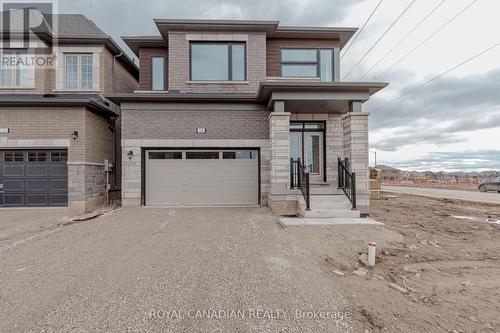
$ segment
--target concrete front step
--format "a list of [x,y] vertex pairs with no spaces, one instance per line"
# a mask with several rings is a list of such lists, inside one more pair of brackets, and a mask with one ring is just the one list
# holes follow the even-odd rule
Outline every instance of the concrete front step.
[[314,186],[314,185],[310,187],[310,191],[311,195],[344,195],[343,191],[335,187],[331,186]]
[[311,209],[314,210],[319,210],[338,209],[345,209],[349,210],[353,207],[352,206],[350,202],[313,202],[315,201],[311,202]]
[[341,195],[337,194],[330,195],[326,194],[320,194],[322,195],[315,194],[311,195],[310,202],[310,210],[306,211],[306,204],[304,199],[301,196],[298,203],[299,215],[303,217],[316,218],[359,218],[361,213],[357,210],[352,210],[352,205],[343,192]]
[[305,210],[301,210],[300,215],[307,218],[358,218],[361,216],[359,210],[343,209],[338,209],[316,210],[312,209],[309,211]]

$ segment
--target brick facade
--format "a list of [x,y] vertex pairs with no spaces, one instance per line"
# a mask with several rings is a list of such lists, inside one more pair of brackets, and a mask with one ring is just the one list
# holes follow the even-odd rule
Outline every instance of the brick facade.
[[[139,53],[140,72],[139,81],[139,90],[144,91],[151,90],[151,63],[150,61],[152,56],[163,56],[168,59],[168,48],[140,48]],[[165,65],[165,90],[168,90],[168,79],[167,62]]]
[[[168,84],[169,90],[185,93],[256,93],[260,83],[266,79],[266,36],[264,33],[234,34],[206,34],[207,36],[183,33],[177,33],[171,32],[168,36],[169,49],[168,66]],[[189,52],[189,46],[190,40],[198,41],[201,40],[224,41],[246,41],[247,57],[247,81],[243,82],[231,81],[207,83],[205,82],[191,82],[189,76],[190,59]]]
[[[122,136],[123,139],[196,139],[202,140],[207,139],[269,139],[268,123],[267,118],[270,111],[244,110],[231,111],[209,110],[130,110],[128,109],[123,111],[122,118],[123,127]],[[206,128],[206,134],[196,134],[196,128]]]
[[[105,183],[104,178],[104,159],[112,160],[112,133],[108,126],[108,119],[87,110],[83,107],[76,107],[72,108],[34,108],[14,109],[0,108],[0,123],[4,126],[9,128],[9,134],[0,134],[0,149],[52,148],[56,149],[64,148],[68,149],[68,184],[70,207],[82,211],[98,204],[102,204]],[[78,138],[74,141],[71,136],[74,131],[78,131]]]

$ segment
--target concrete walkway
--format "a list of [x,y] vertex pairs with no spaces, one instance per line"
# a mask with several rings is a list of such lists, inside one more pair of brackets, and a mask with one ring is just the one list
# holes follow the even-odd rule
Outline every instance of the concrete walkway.
[[407,194],[430,197],[438,198],[442,198],[462,200],[466,201],[486,203],[495,204],[500,204],[500,193],[496,193],[492,192],[488,193],[468,191],[454,190],[441,189],[427,188],[411,187],[399,186],[382,186],[382,191],[389,192]]
[[380,223],[370,218],[291,218],[283,217],[279,219],[279,223],[284,227],[310,226],[340,225],[355,224],[368,224],[383,225],[383,223]]

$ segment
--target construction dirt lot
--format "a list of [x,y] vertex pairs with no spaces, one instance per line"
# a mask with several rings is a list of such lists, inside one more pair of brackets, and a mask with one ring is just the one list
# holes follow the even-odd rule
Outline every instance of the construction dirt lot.
[[[376,231],[372,237],[382,239],[383,243],[377,250],[377,265],[364,276],[356,276],[351,273],[355,261],[351,254],[343,253],[324,257],[323,269],[332,271],[332,277],[337,279],[355,312],[354,331],[363,333],[363,329],[374,332],[500,332],[500,206],[445,199],[439,199],[401,194],[396,196],[384,192],[386,199],[372,202],[371,217],[385,224],[392,241],[385,239]],[[345,277],[336,277],[335,270],[346,272]],[[390,282],[402,288],[402,290],[387,288]],[[317,243],[318,249],[324,248],[325,241]],[[340,247],[337,251],[346,251],[346,246]]]
[[[174,332],[495,332],[500,332],[500,223],[500,206],[400,194],[383,194],[391,199],[372,202],[371,216],[385,225],[339,225],[283,228],[268,208],[119,208],[92,219],[68,224],[66,209],[0,210],[0,332],[34,331],[39,332],[87,331]],[[190,318],[186,312],[216,310],[270,311],[275,316],[226,318]],[[377,262],[374,268],[363,267],[364,254],[370,241],[377,242]],[[297,317],[297,309],[300,314],[318,311],[329,311],[339,315],[334,319]],[[176,317],[164,315],[176,311]]]

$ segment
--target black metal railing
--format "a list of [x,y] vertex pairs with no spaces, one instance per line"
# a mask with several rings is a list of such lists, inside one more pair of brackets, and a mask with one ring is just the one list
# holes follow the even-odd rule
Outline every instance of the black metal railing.
[[309,173],[307,169],[303,166],[300,158],[296,159],[290,158],[290,175],[291,179],[290,180],[291,188],[300,189],[304,197],[306,204],[306,210],[310,210],[310,186]]
[[338,188],[343,190],[343,191],[350,201],[352,205],[352,209],[356,209],[356,177],[355,173],[349,170],[349,161],[346,157],[343,162],[339,157],[338,162]]

